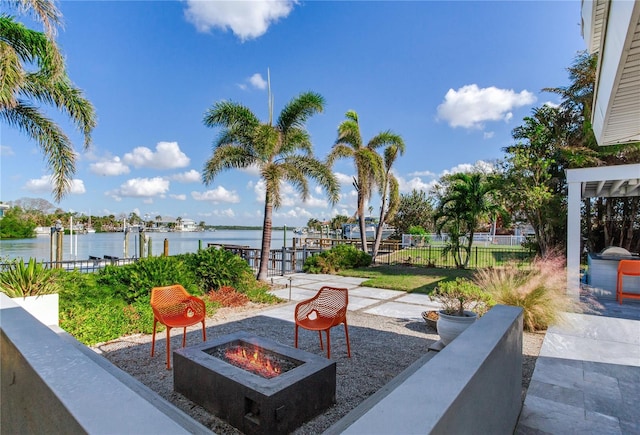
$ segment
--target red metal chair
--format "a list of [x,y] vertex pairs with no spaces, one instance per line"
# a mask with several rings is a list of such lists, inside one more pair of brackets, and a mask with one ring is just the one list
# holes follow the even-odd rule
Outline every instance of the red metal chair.
[[640,299],[640,293],[637,292],[633,293],[623,291],[623,276],[633,276],[640,277],[640,260],[619,260],[617,275],[616,298],[621,306],[623,298]]
[[175,327],[183,327],[183,337],[182,346],[185,347],[186,343],[186,327],[202,322],[202,329],[203,341],[206,341],[205,319],[206,315],[205,303],[202,299],[192,296],[180,285],[171,285],[173,286],[156,287],[152,289],[151,298],[150,302],[154,315],[152,346],[151,351],[151,356],[154,356],[156,332],[157,323],[160,322],[166,326],[166,330],[167,370],[171,369],[170,355],[170,330]]
[[345,288],[337,288],[325,286],[321,288],[313,298],[298,303],[295,308],[295,347],[298,348],[298,328],[301,327],[308,330],[317,330],[319,334],[320,344],[321,349],[323,349],[322,331],[326,331],[327,341],[327,358],[330,358],[330,329],[340,324],[344,324],[345,333],[347,348],[347,354],[350,358],[350,347],[347,322],[346,317],[348,301],[348,290]]

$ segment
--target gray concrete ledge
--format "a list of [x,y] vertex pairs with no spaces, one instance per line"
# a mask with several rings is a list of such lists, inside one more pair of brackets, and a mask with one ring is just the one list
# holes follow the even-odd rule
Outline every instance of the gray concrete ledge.
[[325,433],[366,434],[423,434],[427,433],[444,434],[513,433],[521,407],[522,369],[522,312],[520,308],[498,305],[433,357],[425,356],[392,381],[390,385],[364,402],[329,429]]
[[33,433],[62,434],[80,433],[103,434],[129,434],[152,433],[156,434],[211,433],[208,429],[197,422],[98,355],[87,349],[67,334],[58,334],[38,321],[4,294],[0,294],[0,397],[1,433]]

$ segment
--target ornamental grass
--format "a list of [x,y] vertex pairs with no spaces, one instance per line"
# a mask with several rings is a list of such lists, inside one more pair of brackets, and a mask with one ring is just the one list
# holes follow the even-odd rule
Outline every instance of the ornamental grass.
[[488,268],[477,271],[474,280],[476,284],[491,294],[495,302],[499,304],[521,307],[523,311],[523,329],[530,332],[546,330],[549,326],[560,322],[562,312],[577,312],[582,311],[580,304],[569,297],[566,293],[566,270],[564,257],[556,254],[535,258],[531,265],[526,267],[511,264],[498,268]]

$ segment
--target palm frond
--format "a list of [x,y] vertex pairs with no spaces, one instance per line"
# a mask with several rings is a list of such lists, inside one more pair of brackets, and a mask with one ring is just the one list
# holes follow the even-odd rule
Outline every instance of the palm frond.
[[259,163],[255,156],[248,152],[247,148],[240,146],[231,144],[227,144],[216,147],[212,155],[203,168],[202,177],[203,182],[208,186],[220,172],[227,169],[240,168],[245,168],[254,164]]
[[62,15],[55,5],[54,1],[48,0],[6,0],[9,5],[16,8],[21,12],[27,12],[37,21],[42,23],[46,33],[51,37],[55,36],[56,32],[56,26],[63,26]]
[[75,161],[76,157],[70,140],[56,124],[44,116],[34,107],[25,102],[19,100],[15,107],[0,109],[0,118],[4,119],[7,123],[21,130],[33,139],[42,147],[48,162],[48,166],[52,171],[52,177],[54,185],[54,197],[57,202],[65,195],[70,186],[72,177],[75,172]]
[[301,94],[286,105],[280,114],[276,123],[280,131],[285,133],[292,128],[303,128],[308,119],[315,114],[320,113],[324,110],[324,98],[319,94],[312,92],[307,92]]
[[69,79],[65,76],[57,80],[53,81],[46,76],[38,72],[27,74],[21,93],[30,97],[31,99],[43,102],[54,106],[69,116],[83,134],[85,138],[85,148],[89,146],[91,142],[91,134],[96,125],[96,117],[94,109],[92,105],[84,96],[82,91],[73,85]]

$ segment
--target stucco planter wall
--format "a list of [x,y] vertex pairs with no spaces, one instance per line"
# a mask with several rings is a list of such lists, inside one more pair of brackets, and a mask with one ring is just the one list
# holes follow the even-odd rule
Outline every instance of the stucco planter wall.
[[33,296],[14,298],[12,300],[22,307],[42,323],[48,326],[59,326],[59,294],[48,294],[50,295]]

